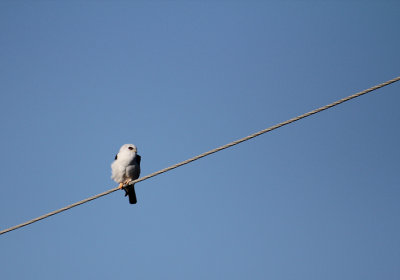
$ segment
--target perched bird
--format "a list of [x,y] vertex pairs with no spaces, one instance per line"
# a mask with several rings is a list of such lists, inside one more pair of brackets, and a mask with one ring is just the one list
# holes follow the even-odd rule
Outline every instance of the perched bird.
[[139,178],[140,172],[140,166],[141,156],[137,154],[137,149],[135,145],[131,144],[124,144],[120,149],[118,154],[115,157],[115,161],[111,164],[112,174],[111,178],[118,183],[120,183],[119,188],[125,190],[125,196],[129,196],[129,202],[132,204],[136,204],[137,200],[134,185],[130,185],[124,186],[133,180]]

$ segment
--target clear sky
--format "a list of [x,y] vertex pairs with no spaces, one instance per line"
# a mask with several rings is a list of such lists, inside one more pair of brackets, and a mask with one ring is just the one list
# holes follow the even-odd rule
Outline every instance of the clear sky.
[[[0,6],[0,229],[6,228],[115,187],[116,183],[110,179],[110,165],[122,143],[135,143],[142,158],[142,176],[400,75],[400,1],[101,1],[2,1]],[[120,191],[18,230],[0,236],[0,279],[293,279],[364,279],[400,280],[400,131],[400,82],[360,98],[156,177],[137,184],[138,205],[131,206]]]

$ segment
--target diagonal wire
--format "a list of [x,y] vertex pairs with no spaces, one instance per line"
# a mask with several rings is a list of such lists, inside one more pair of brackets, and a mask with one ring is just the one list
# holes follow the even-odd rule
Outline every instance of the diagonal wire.
[[[400,80],[400,76],[367,89],[341,99],[329,104],[313,110],[293,118],[270,127],[250,135],[214,149],[191,158],[166,168],[150,174],[130,182],[130,185],[146,180],[150,178],[166,172],[194,161],[209,155],[215,153],[251,139],[263,134],[271,131],[299,120],[328,109],[355,98],[383,87],[396,82]],[[51,212],[15,226],[0,231],[0,235],[17,229],[49,217],[88,202],[109,194],[120,189],[117,187],[104,192],[88,198]]]

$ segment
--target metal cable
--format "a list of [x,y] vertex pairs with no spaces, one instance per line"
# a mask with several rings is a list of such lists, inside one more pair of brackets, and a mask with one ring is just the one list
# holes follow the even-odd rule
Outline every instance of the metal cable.
[[[316,109],[296,117],[280,123],[245,137],[232,142],[196,156],[171,166],[135,180],[129,183],[131,185],[148,179],[199,159],[222,150],[233,146],[256,137],[260,135],[271,131],[304,118],[328,109],[345,102],[375,90],[396,82],[400,80],[400,76],[395,78],[357,93],[344,98],[322,107]],[[28,221],[1,231],[0,230],[0,235],[17,229],[62,212],[109,194],[120,189],[117,187],[88,198],[51,212]]]

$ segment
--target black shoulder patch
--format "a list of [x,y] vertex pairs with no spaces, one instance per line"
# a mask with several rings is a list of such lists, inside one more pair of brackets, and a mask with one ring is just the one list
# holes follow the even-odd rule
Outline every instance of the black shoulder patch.
[[118,156],[118,154],[115,155],[115,160],[117,160]]
[[140,165],[141,160],[141,156],[137,154],[136,156],[138,164]]

